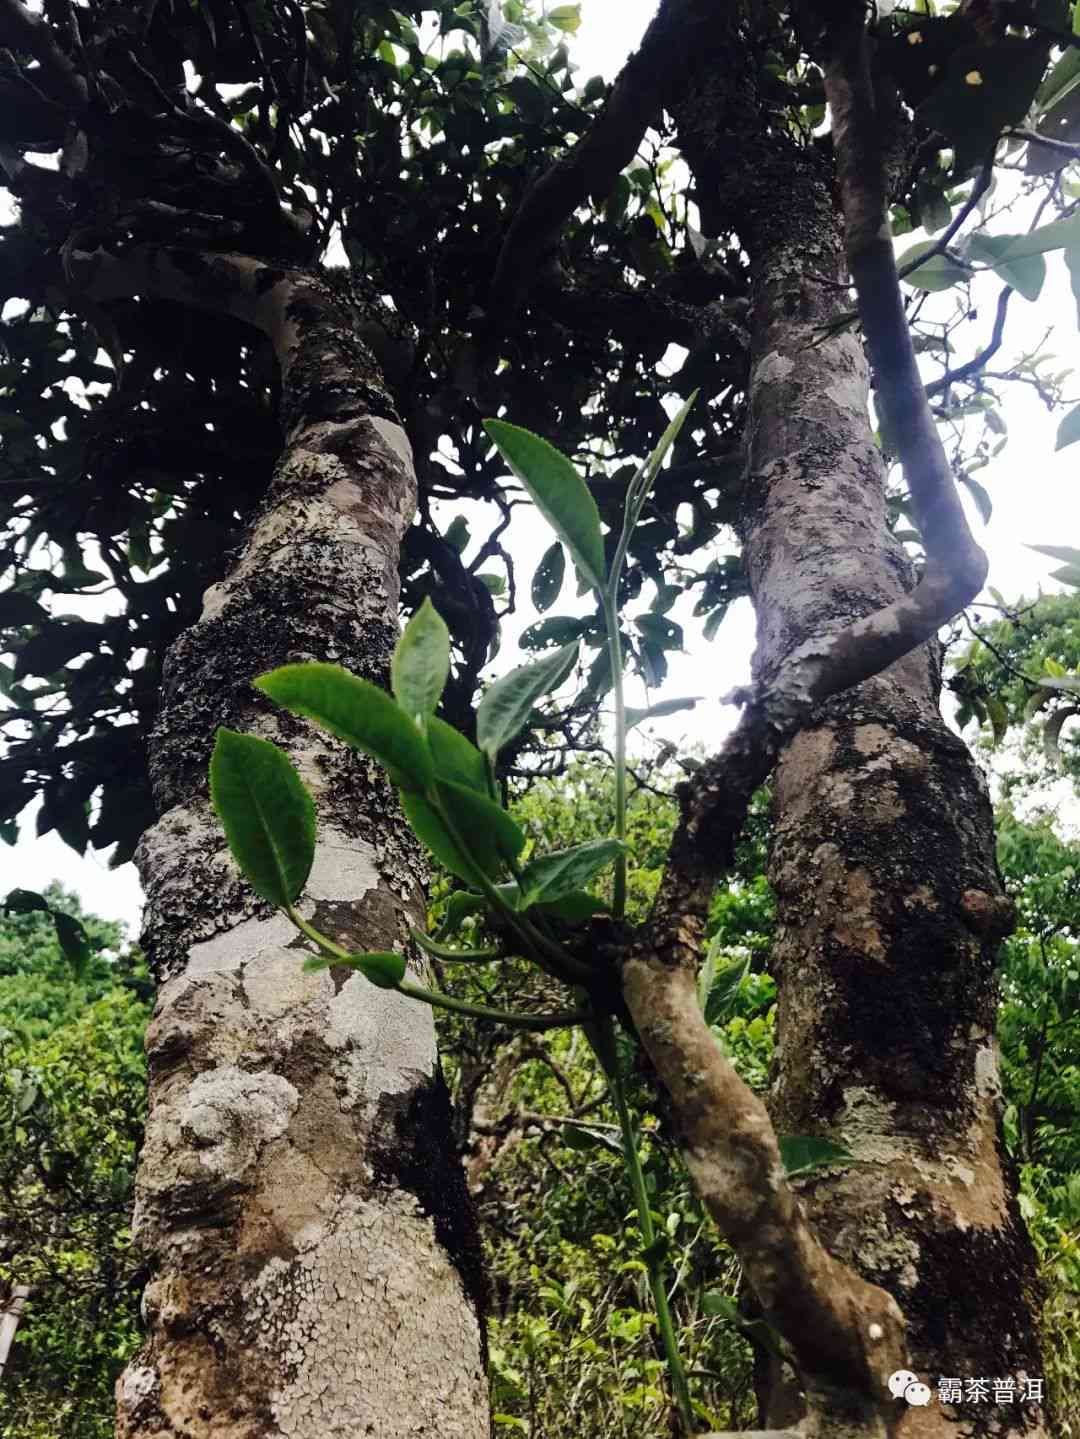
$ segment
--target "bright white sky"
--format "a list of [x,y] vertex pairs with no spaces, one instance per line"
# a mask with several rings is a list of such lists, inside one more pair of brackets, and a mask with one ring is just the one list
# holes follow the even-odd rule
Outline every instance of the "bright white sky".
[[[1058,586],[1046,578],[1052,565],[1023,547],[1030,543],[1080,545],[1080,444],[1055,455],[1054,438],[1060,415],[1048,416],[1031,388],[1014,384],[1007,389],[1003,408],[1011,438],[1000,459],[976,475],[993,497],[994,512],[988,527],[972,517],[978,536],[991,557],[990,582],[1009,599]],[[41,889],[54,877],[79,894],[88,908],[106,917],[125,919],[136,935],[141,898],[135,869],[129,864],[111,872],[104,857],[92,851],[82,860],[53,834],[35,839],[32,808],[22,816],[22,837],[15,849],[0,848],[0,895],[15,887]],[[671,617],[684,621],[691,652],[671,656],[669,680],[651,700],[699,694],[716,697],[747,678],[754,620],[744,601],[733,608],[710,646],[700,640],[700,623],[676,609]],[[1071,397],[1080,401],[1080,352],[1076,307],[1062,257],[1059,252],[1048,256],[1048,279],[1040,300],[1032,305],[1014,297],[999,367],[1038,343],[1049,325],[1055,327],[1050,347],[1060,357],[1060,368],[1075,366],[1079,375]],[[597,73],[611,79],[642,35],[657,5],[654,0],[583,0],[583,23],[571,49],[584,77]],[[721,709],[715,699],[650,727],[655,738],[699,740],[712,750],[734,721],[735,711]],[[519,521],[512,527],[510,546],[519,562],[518,584],[526,596],[534,565],[551,540],[540,524]],[[536,616],[525,613],[506,629],[499,664],[507,667],[527,657],[517,649],[517,634]],[[986,299],[980,298],[980,321],[966,340],[974,349],[989,334],[996,290],[987,284]],[[631,705],[645,704],[644,692],[634,684],[627,697]],[[640,608],[646,609],[651,592],[645,591]],[[899,248],[909,246],[916,237],[904,237]]]

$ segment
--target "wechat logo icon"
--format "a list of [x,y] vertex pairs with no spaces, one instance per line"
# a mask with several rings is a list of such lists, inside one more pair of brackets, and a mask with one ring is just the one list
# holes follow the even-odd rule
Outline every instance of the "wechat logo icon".
[[912,1406],[924,1406],[930,1404],[931,1392],[928,1386],[918,1380],[918,1376],[910,1371],[899,1370],[893,1373],[888,1380],[888,1388],[895,1398],[903,1397]]

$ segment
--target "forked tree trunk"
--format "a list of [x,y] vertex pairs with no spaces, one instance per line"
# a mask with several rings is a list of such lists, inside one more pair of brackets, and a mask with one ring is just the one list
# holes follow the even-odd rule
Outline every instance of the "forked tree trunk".
[[162,987],[149,1033],[150,1114],[137,1182],[136,1235],[153,1268],[144,1303],[150,1338],[117,1385],[121,1439],[326,1439],[329,1435],[479,1439],[489,1432],[479,1311],[482,1285],[477,1237],[459,1163],[453,1150],[430,1009],[354,976],[303,973],[301,947],[290,923],[255,900],[232,863],[207,797],[206,769],[215,730],[220,723],[274,739],[292,754],[320,809],[318,854],[300,909],[326,932],[355,948],[402,948],[423,910],[423,862],[381,770],[319,731],[273,707],[250,688],[250,678],[283,661],[329,659],[382,683],[396,634],[398,544],[414,510],[415,483],[409,446],[371,357],[356,337],[356,315],[318,280],[218,258],[209,265],[174,254],[87,275],[87,289],[108,295],[135,288],[207,305],[215,295],[270,333],[282,363],[285,445],[270,488],[228,576],[207,593],[201,620],[178,640],[169,656],[150,763],[161,818],[142,840],[137,858],[148,901],[144,941]]
[[[934,1393],[926,1406],[899,1406],[903,1439],[952,1439],[962,1419],[978,1434],[1036,1438],[1050,1433],[1042,1403],[1020,1399],[1040,1376],[1035,1259],[1017,1208],[1015,1174],[1003,1148],[996,1040],[996,952],[1011,915],[996,868],[992,819],[986,788],[972,757],[939,715],[941,657],[935,645],[916,651],[875,678],[828,701],[783,752],[775,779],[775,836],[769,871],[779,906],[772,966],[779,985],[777,1052],[768,1103],[779,1134],[825,1134],[847,1145],[856,1163],[802,1182],[804,1204],[829,1251],[893,1294],[906,1315],[911,1367]],[[675,108],[682,146],[695,176],[706,234],[722,234],[734,225],[754,264],[747,496],[742,536],[758,622],[755,680],[777,673],[793,648],[883,607],[915,582],[910,564],[885,525],[885,469],[868,420],[868,372],[857,330],[828,339],[822,328],[846,306],[841,233],[828,158],[767,127],[743,76],[727,74],[723,54],[698,49],[695,74]],[[790,1375],[771,1371],[762,1384],[762,1421],[777,1426],[796,1421],[803,1407]],[[964,1380],[1013,1379],[1016,1399],[970,1401]],[[961,1403],[939,1402],[941,1378],[961,1381]]]

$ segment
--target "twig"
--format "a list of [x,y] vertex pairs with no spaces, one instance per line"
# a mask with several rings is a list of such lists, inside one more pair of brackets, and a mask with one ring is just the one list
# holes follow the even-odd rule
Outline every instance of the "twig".
[[899,269],[897,278],[901,280],[907,277],[933,257],[945,253],[946,249],[989,188],[993,175],[994,156],[992,151],[979,173],[971,193],[960,210],[940,237],[929,249]]
[[1067,154],[1076,158],[1080,158],[1080,144],[1066,142],[1042,135],[1035,131],[1021,128],[1014,128],[1004,132],[1008,135],[1032,143],[1040,144],[1057,152]]
[[953,385],[980,371],[989,359],[993,357],[1001,346],[1009,301],[1013,292],[1012,287],[1006,285],[999,294],[993,330],[988,344],[969,361],[954,370],[947,370],[944,376],[926,385],[924,392],[927,399],[947,390]]

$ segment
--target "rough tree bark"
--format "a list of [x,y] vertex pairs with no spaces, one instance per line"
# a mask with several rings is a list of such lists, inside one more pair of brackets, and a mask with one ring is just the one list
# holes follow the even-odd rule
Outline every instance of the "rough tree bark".
[[[856,1155],[854,1166],[802,1182],[801,1200],[827,1250],[897,1297],[907,1322],[908,1366],[933,1388],[941,1376],[1039,1376],[1034,1256],[1016,1205],[1015,1178],[1003,1149],[995,1037],[997,944],[1010,923],[994,857],[993,825],[986,787],[971,755],[939,715],[940,651],[932,641],[865,682],[823,702],[781,753],[774,783],[775,835],[769,871],[779,905],[772,966],[779,983],[777,1057],[768,1106],[778,1133],[830,1134]],[[733,217],[754,265],[747,505],[742,530],[758,623],[755,683],[767,690],[795,651],[899,600],[915,583],[909,564],[885,527],[885,469],[868,420],[868,369],[858,335],[822,336],[844,307],[844,238],[831,165],[821,153],[767,132],[751,103],[732,121],[734,85],[716,56],[698,51],[699,62],[675,110],[683,148],[699,185],[706,233],[716,233]],[[1049,1433],[1041,1404],[947,1406],[936,1402],[901,1414],[903,1439],[940,1439],[965,1420],[973,1434],[1038,1436]],[[804,1408],[796,1386],[774,1368],[762,1379],[762,1421],[777,1425],[795,1422]],[[736,172],[730,162],[734,137],[747,146]]]
[[[994,1030],[996,944],[1010,922],[995,865],[989,806],[975,763],[940,718],[937,628],[978,594],[986,561],[970,536],[918,373],[892,255],[885,195],[885,151],[903,120],[873,93],[862,4],[836,0],[801,15],[823,64],[832,120],[830,149],[794,141],[746,62],[747,40],[765,46],[766,20],[751,7],[668,2],[644,41],[693,177],[705,235],[736,235],[753,262],[746,504],[741,525],[760,629],[753,680],[735,736],[682,790],[682,815],[650,925],[630,946],[621,970],[626,1003],[669,1095],[690,1173],[793,1360],[762,1380],[762,1419],[823,1439],[930,1439],[950,1433],[1047,1435],[1043,1405],[909,1407],[888,1388],[890,1370],[913,1368],[934,1387],[940,1377],[1038,1377],[1033,1254],[1019,1217],[1001,1136]],[[693,995],[693,976],[713,882],[726,869],[751,791],[778,762],[772,873],[779,901],[780,1050],[767,1113],[711,1045]],[[868,372],[860,339],[835,330],[846,269],[854,283],[884,426],[897,449],[927,559],[918,579],[885,526],[885,471],[868,419]],[[774,1132],[835,1134],[852,1148],[855,1165],[809,1183],[800,1202],[784,1181]],[[532,200],[554,199],[544,230],[553,238],[567,215],[558,205],[579,183],[598,189],[598,155],[584,142],[561,166],[558,185],[537,184]],[[497,273],[513,274],[510,236]]]
[[205,768],[219,724],[271,737],[290,753],[316,798],[320,816],[318,855],[300,910],[321,928],[354,948],[400,948],[423,913],[424,864],[379,767],[260,699],[249,680],[276,664],[307,659],[332,660],[382,682],[397,632],[398,543],[414,511],[415,482],[409,445],[371,355],[357,336],[364,318],[321,279],[241,257],[146,249],[116,261],[104,254],[71,257],[73,276],[98,300],[134,291],[231,311],[268,333],[281,364],[284,446],[271,486],[226,577],[207,592],[201,619],[170,651],[152,744],[152,776],[161,818],[139,845],[138,864],[148,900],[144,942],[162,987],[149,1033],[150,1115],[137,1184],[136,1235],[153,1268],[144,1303],[151,1338],[120,1381],[118,1433],[122,1438],[319,1439],[330,1433],[480,1439],[487,1431],[478,1244],[463,1176],[451,1143],[448,1100],[438,1069],[431,1010],[343,971],[304,974],[299,939],[287,920],[254,900],[234,867],[207,797]]

